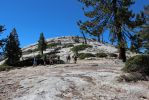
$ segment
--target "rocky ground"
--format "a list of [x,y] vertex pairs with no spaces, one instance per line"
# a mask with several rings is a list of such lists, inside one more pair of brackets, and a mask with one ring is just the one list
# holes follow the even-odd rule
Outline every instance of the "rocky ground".
[[116,78],[122,74],[121,69],[124,65],[123,63],[118,60],[114,59],[101,59],[99,60],[86,60],[80,61],[76,64],[70,63],[71,64],[53,65],[31,67],[16,69],[6,72],[7,71],[1,72],[0,73],[0,100],[149,100],[149,83],[145,81],[142,81],[134,83],[118,82]]

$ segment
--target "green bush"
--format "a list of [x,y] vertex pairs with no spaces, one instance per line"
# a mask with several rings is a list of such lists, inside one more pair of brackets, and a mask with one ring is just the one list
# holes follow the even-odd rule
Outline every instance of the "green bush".
[[79,59],[83,59],[91,57],[97,57],[93,54],[89,53],[80,53],[79,55]]
[[70,43],[68,44],[66,44],[62,47],[65,48],[74,47],[74,45]]
[[10,66],[4,65],[0,65],[0,71],[6,71],[12,69],[12,67]]
[[48,44],[47,47],[47,48],[51,48],[56,47],[59,45],[61,45],[61,43],[50,43],[52,44]]
[[80,45],[74,46],[71,50],[74,52],[79,52],[77,51],[85,50],[87,48],[92,48],[92,46],[87,44],[82,44]]
[[125,67],[122,69],[124,72],[128,72],[129,73],[133,72],[137,72],[147,75],[149,75],[149,55],[138,55],[133,57],[132,57],[126,61]]
[[114,57],[117,58],[118,56],[118,55],[114,53],[110,53],[109,55],[110,57]]
[[98,53],[97,52],[96,57],[103,58],[109,56],[105,53]]
[[117,81],[120,82],[124,82],[122,81],[129,82],[133,82],[131,81],[136,82],[140,80],[146,80],[144,81],[148,80],[146,77],[139,73],[135,72],[131,73],[130,73],[126,75],[122,75],[118,77]]

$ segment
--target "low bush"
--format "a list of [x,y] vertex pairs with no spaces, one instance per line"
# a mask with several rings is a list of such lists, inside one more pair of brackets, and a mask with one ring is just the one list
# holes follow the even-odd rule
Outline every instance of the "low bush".
[[122,81],[129,82],[136,82],[142,80],[147,81],[148,79],[140,73],[134,72],[132,73],[130,73],[126,75],[122,75],[118,77],[117,81],[120,82],[124,82]]
[[4,65],[0,65],[0,71],[6,71],[12,69],[12,67],[10,66]]
[[87,44],[83,44],[75,46],[71,49],[73,52],[76,52],[84,50],[87,48],[92,48],[92,46]]
[[56,47],[59,45],[61,45],[61,43],[50,43],[52,44],[48,44],[47,47],[47,48],[51,48]]
[[65,48],[74,47],[74,45],[69,43],[70,44],[66,44],[62,47]]
[[124,72],[132,73],[133,72],[138,72],[142,74],[149,75],[149,55],[139,55],[132,57],[126,61],[125,67],[122,69]]
[[110,58],[111,57],[117,58],[118,56],[118,55],[114,53],[110,53],[108,54]]
[[108,55],[105,53],[98,53],[97,52],[96,57],[103,58],[107,57]]
[[91,57],[97,57],[93,54],[89,53],[80,53],[79,55],[79,59],[83,59]]

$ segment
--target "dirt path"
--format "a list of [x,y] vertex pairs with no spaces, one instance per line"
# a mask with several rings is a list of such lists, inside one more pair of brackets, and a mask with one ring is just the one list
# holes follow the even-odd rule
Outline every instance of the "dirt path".
[[80,61],[76,64],[69,64],[59,65],[45,66],[31,67],[19,69],[12,70],[8,72],[0,72],[0,100],[149,100],[149,84],[148,82],[126,83],[125,82],[121,83],[117,82],[116,80],[118,76],[122,73],[121,69],[124,65],[120,62],[116,60],[105,60],[91,61],[87,60],[89,61]]

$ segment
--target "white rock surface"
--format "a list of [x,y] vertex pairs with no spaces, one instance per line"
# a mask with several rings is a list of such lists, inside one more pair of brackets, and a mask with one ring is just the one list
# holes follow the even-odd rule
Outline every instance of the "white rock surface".
[[0,72],[0,100],[148,100],[149,98],[149,86],[148,82],[143,81],[134,83],[128,83],[124,82],[120,83],[116,81],[117,77],[118,76],[122,73],[121,69],[124,65],[121,61],[114,59],[102,59],[98,60],[86,60],[80,61],[76,64],[65,64],[59,65],[43,66],[31,67],[19,69],[12,70],[8,72]]

